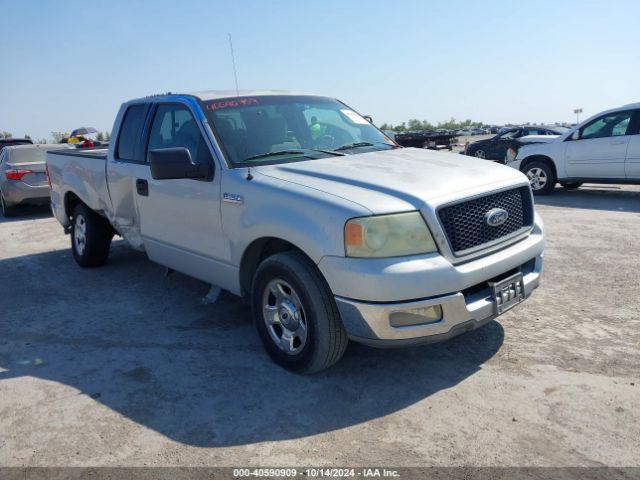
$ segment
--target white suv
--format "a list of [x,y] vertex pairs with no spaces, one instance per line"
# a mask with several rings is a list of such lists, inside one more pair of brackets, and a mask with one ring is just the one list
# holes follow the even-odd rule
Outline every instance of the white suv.
[[603,112],[588,119],[551,142],[526,145],[520,148],[516,157],[506,164],[525,173],[530,181],[533,192],[537,195],[544,195],[552,193],[557,182],[567,189],[578,188],[583,182],[598,183],[617,183],[640,184],[640,102]]

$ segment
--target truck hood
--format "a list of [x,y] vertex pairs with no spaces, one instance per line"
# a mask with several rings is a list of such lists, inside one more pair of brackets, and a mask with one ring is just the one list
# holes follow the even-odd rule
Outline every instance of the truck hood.
[[437,152],[414,148],[397,149],[275,165],[260,166],[253,169],[261,174],[308,187],[358,203],[376,214],[420,209],[429,202],[439,203],[443,198],[449,199],[453,196],[459,198],[466,196],[465,192],[475,192],[497,188],[502,184],[529,184],[523,174],[512,168],[489,161],[457,154]]

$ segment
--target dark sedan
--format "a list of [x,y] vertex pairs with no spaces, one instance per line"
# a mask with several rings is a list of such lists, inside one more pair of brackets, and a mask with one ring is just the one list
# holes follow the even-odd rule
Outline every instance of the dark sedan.
[[519,138],[532,135],[539,135],[543,136],[550,135],[560,135],[568,130],[563,127],[521,126],[523,127],[513,127],[491,138],[473,142],[466,147],[465,154],[467,155],[485,159],[504,162],[509,147],[517,151],[520,145],[518,141]]

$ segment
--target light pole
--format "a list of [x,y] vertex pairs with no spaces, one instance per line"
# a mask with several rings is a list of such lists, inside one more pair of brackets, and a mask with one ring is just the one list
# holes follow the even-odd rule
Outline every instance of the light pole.
[[576,119],[578,124],[580,123],[579,119],[579,115],[583,112],[583,109],[581,108],[577,108],[573,110],[574,114],[576,114]]

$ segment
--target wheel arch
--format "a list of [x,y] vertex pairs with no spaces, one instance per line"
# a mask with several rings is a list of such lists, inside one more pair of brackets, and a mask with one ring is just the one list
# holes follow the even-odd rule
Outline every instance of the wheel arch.
[[73,212],[77,205],[85,203],[78,195],[71,191],[67,191],[64,196],[64,210],[67,218],[71,218]]
[[268,236],[254,239],[245,249],[241,258],[239,275],[240,287],[240,292],[242,296],[248,296],[250,292],[253,277],[258,267],[263,260],[272,255],[287,251],[297,251],[309,260],[313,264],[315,264],[310,256],[300,248],[290,241],[274,236]]
[[551,168],[556,179],[558,178],[558,173],[557,168],[554,161],[549,156],[537,154],[533,155],[527,157],[523,159],[520,165],[520,171],[524,173],[527,166],[531,163],[535,161],[540,161],[546,163]]

